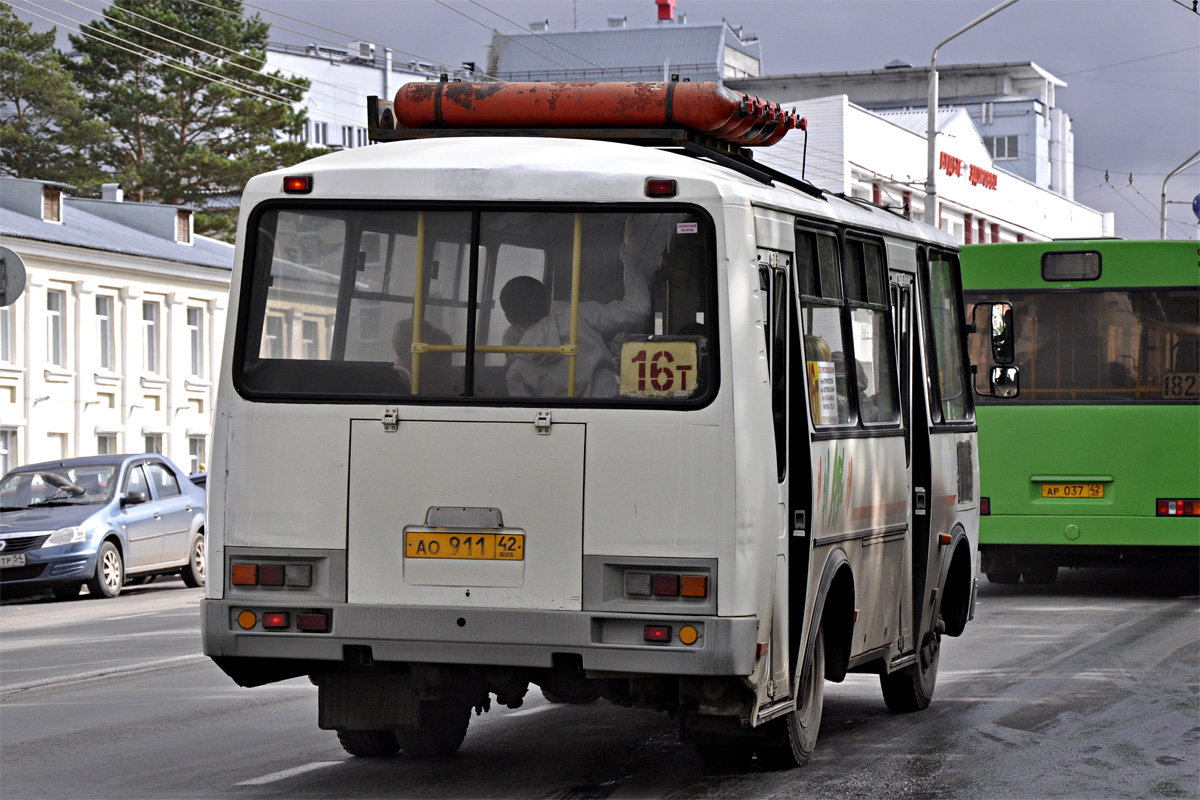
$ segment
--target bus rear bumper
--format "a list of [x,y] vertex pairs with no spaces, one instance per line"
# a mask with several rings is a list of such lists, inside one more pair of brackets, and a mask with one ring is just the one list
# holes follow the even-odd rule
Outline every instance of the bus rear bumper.
[[[585,671],[692,676],[749,676],[754,670],[757,657],[758,622],[756,618],[687,617],[516,609],[478,609],[327,604],[321,607],[273,604],[269,608],[226,600],[204,599],[201,604],[203,651],[233,675],[227,665],[241,661],[280,668],[276,674],[302,675],[349,664],[392,662],[552,668],[555,656],[577,655]],[[294,627],[298,613],[327,613],[330,621],[327,632],[301,632]],[[275,630],[261,629],[262,613],[288,613],[289,627]],[[670,628],[669,640],[646,642],[647,625]],[[693,644],[684,644],[679,631],[688,625],[698,633]],[[248,610],[260,621],[247,630],[239,621]]]

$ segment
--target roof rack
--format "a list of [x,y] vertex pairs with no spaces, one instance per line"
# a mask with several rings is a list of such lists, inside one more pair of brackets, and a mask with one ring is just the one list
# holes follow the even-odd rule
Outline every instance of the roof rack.
[[612,127],[580,128],[471,128],[449,127],[407,128],[397,126],[393,102],[369,95],[367,128],[368,140],[375,142],[401,141],[417,139],[479,137],[540,137],[597,140],[668,149],[693,157],[706,159],[766,185],[782,184],[822,200],[826,193],[812,183],[755,161],[750,148],[682,128],[634,128]]

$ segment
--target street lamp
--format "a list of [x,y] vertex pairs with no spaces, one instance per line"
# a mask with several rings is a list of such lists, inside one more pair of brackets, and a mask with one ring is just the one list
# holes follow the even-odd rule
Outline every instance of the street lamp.
[[1166,185],[1168,180],[1189,167],[1200,158],[1200,151],[1197,151],[1167,175],[1163,182],[1162,189],[1160,211],[1160,239],[1166,239],[1167,204]]
[[936,139],[936,120],[938,105],[938,75],[936,66],[937,54],[940,47],[979,24],[1018,0],[1006,0],[943,40],[933,49],[930,65],[928,105],[927,147],[928,154],[925,217],[926,222],[936,227],[938,223],[936,180],[937,160]]

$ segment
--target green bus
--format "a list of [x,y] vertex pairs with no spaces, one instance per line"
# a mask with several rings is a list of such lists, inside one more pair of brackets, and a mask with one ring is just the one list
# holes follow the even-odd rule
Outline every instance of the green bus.
[[[981,493],[980,553],[982,569],[992,583],[1052,584],[1060,567],[1120,565],[1196,565],[1200,552],[1200,259],[1197,242],[1100,239],[965,246],[960,256],[966,308],[980,334],[969,337],[973,364],[993,364],[990,392],[983,372],[976,375]],[[1008,345],[1012,356],[997,363],[994,356]],[[993,311],[1012,307],[1007,319]]]

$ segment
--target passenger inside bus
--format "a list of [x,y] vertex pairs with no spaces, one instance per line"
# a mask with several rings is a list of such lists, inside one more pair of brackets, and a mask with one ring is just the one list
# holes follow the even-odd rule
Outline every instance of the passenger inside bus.
[[[624,280],[624,293],[620,298],[606,303],[591,301],[581,302],[578,307],[576,381],[574,397],[612,397],[617,395],[619,384],[618,365],[609,348],[608,341],[619,332],[642,334],[646,332],[650,307],[649,290],[645,276],[636,268],[631,268],[627,245],[622,245],[621,252]],[[570,342],[570,308],[551,314],[549,293],[542,282],[530,276],[520,276],[510,279],[501,290],[499,301],[506,318],[517,331],[504,336],[507,343],[515,338],[520,346],[559,346]],[[556,354],[518,353],[513,356],[507,370],[507,386],[511,396],[530,397],[567,397],[568,357]]]
[[[397,322],[393,329],[392,346],[396,356],[394,363],[395,374],[402,385],[402,392],[412,394],[457,394],[461,392],[453,384],[454,371],[451,362],[452,354],[447,352],[429,352],[421,354],[419,384],[416,392],[412,390],[413,354],[412,350],[414,324],[410,317]],[[447,345],[452,343],[451,336],[426,321],[421,326],[421,339],[424,344]]]

